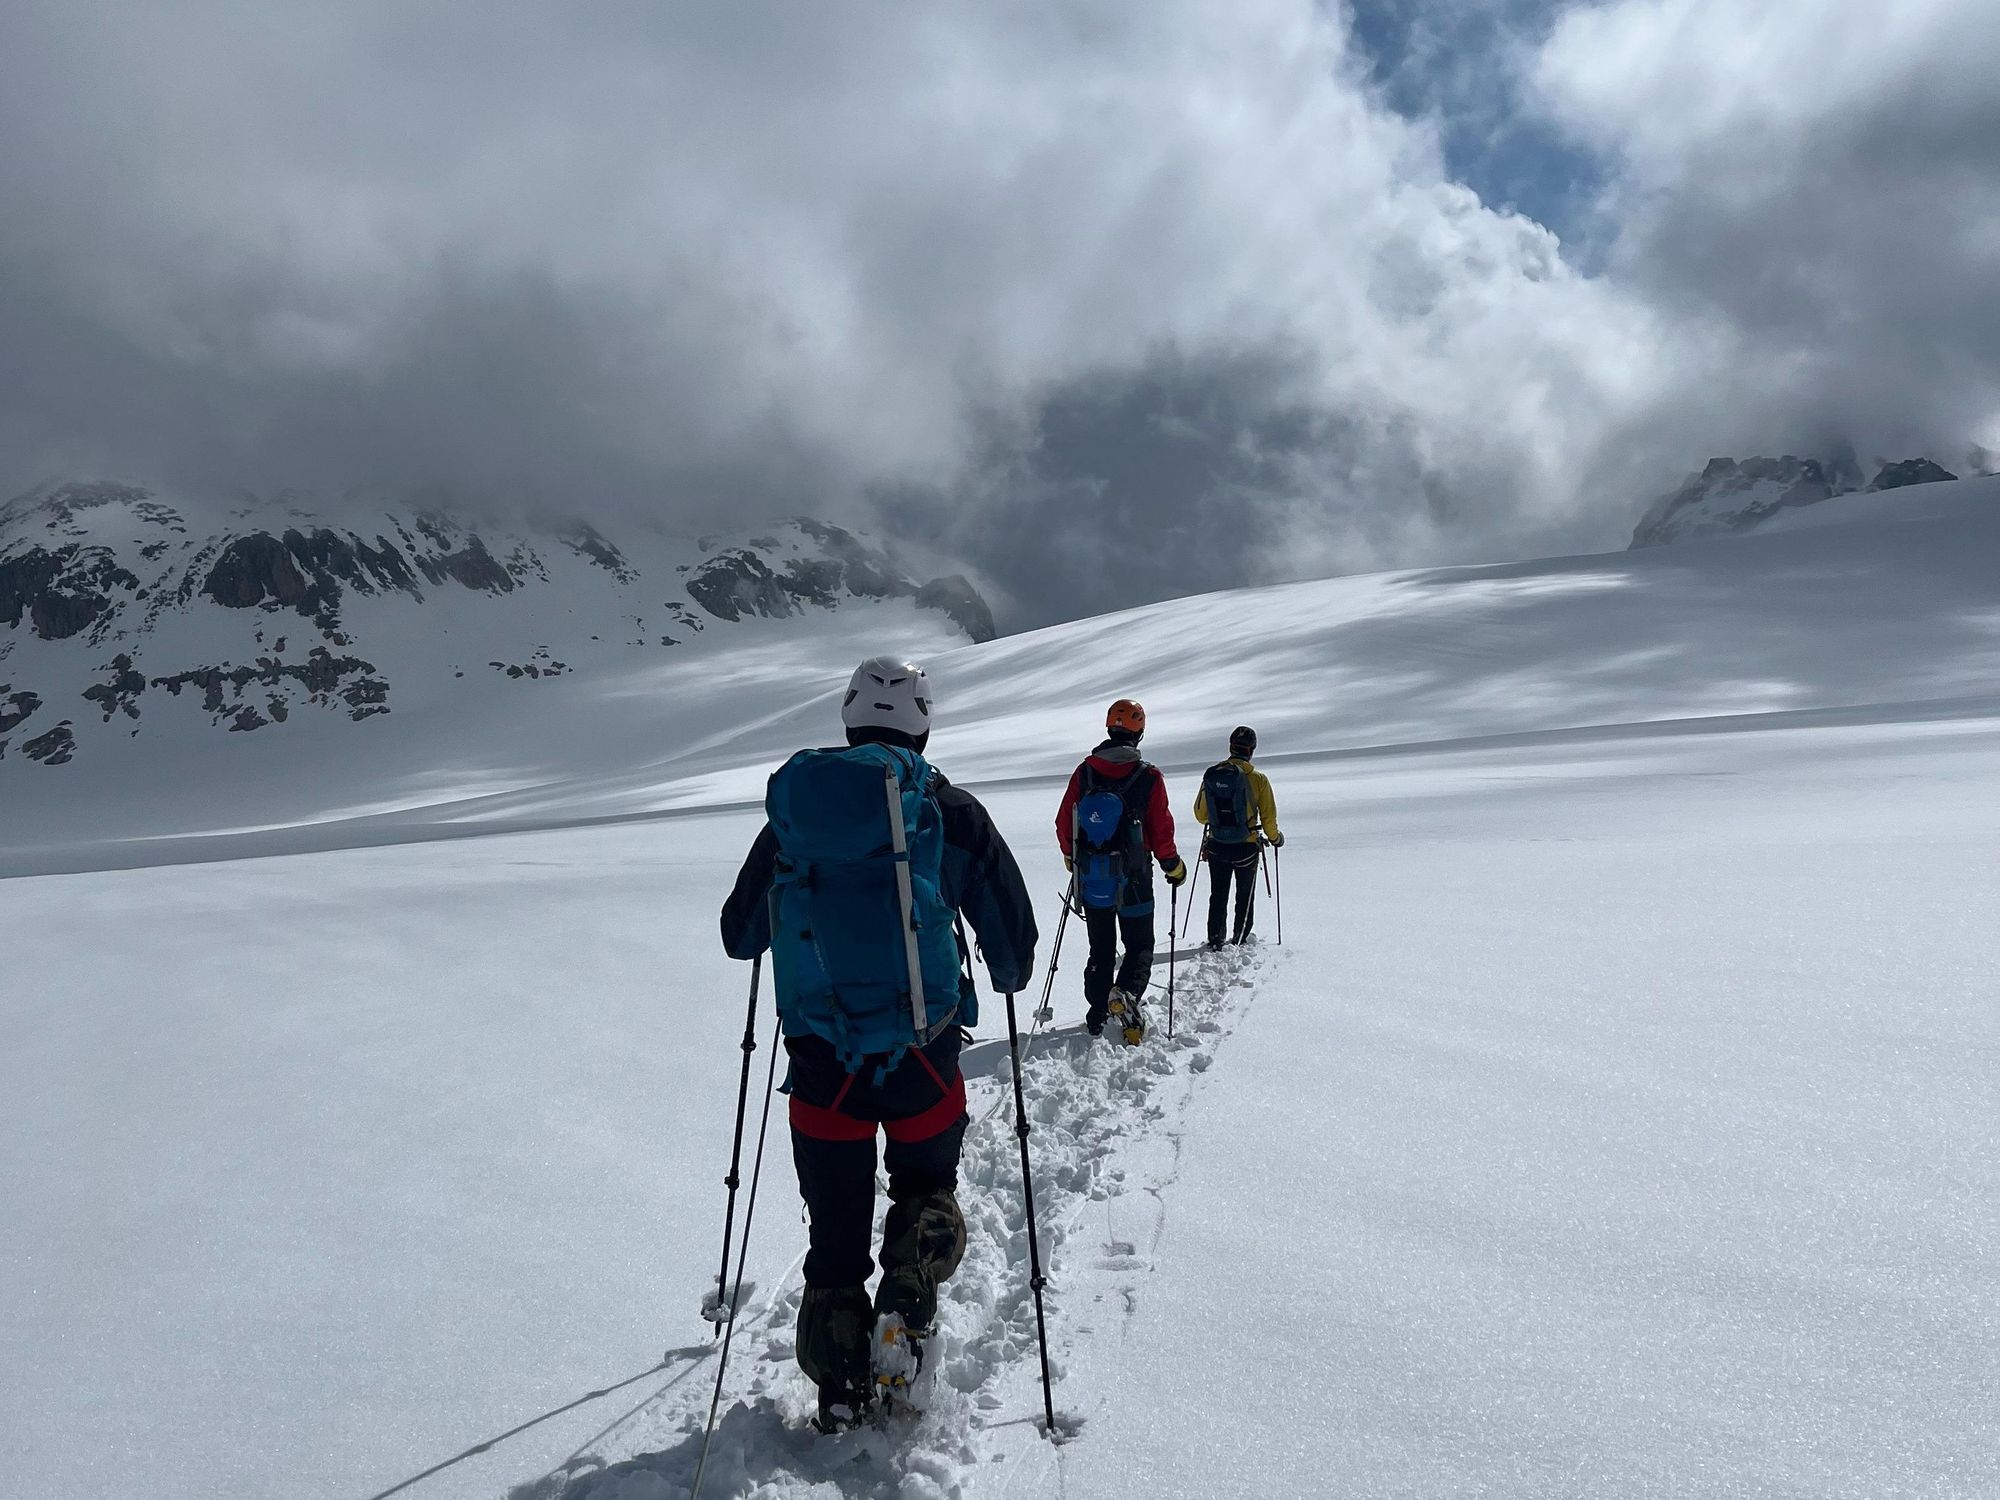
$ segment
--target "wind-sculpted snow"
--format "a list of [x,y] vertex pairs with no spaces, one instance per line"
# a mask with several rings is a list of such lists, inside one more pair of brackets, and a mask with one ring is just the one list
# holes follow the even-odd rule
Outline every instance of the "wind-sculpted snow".
[[[823,1439],[806,1428],[815,1398],[792,1355],[801,1286],[794,1267],[740,1312],[704,1495],[789,1500],[833,1492],[853,1500],[959,1500],[971,1478],[1001,1463],[1014,1485],[1052,1478],[1062,1452],[1041,1437],[1035,1323],[1009,1061],[1004,1034],[968,1049],[963,1058],[974,1121],[966,1136],[959,1196],[969,1232],[966,1259],[941,1292],[938,1329],[921,1384],[922,1414],[893,1419],[887,1427]],[[1111,1339],[1145,1299],[1190,1098],[1243,1014],[1275,949],[1251,948],[1180,957],[1174,1038],[1168,1039],[1165,989],[1153,992],[1150,1040],[1137,1049],[1085,1034],[1080,1022],[1035,1028],[1022,1039],[1023,1076],[1047,1288],[1045,1293],[1059,1430],[1087,1438],[1120,1418],[1122,1393],[1065,1384],[1070,1346],[1079,1338]],[[699,1461],[715,1369],[709,1357],[697,1373],[609,1427],[546,1477],[510,1490],[509,1500],[681,1500]],[[782,1099],[775,1109],[760,1220],[791,1217]],[[1067,975],[1081,971],[1081,946],[1065,950]],[[1075,1012],[1081,1002],[1063,992],[1057,1014]]]

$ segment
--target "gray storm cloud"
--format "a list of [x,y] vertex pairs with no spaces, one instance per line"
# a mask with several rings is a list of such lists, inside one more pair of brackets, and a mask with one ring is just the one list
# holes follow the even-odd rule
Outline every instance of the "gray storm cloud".
[[[1365,80],[1340,11],[1298,0],[922,8],[767,3],[429,6],[218,0],[139,8],[98,0],[15,0],[0,15],[0,477],[11,491],[57,473],[250,488],[430,485],[602,515],[655,514],[692,526],[792,510],[889,525],[973,561],[1026,623],[1190,589],[1347,568],[1617,543],[1638,500],[1720,445],[1771,446],[1867,421],[1888,441],[1956,434],[1997,409],[1989,327],[1993,192],[1975,170],[1993,106],[1970,86],[1991,31],[1978,0],[1911,6],[1907,58],[1969,17],[1974,42],[1943,61],[1963,89],[1925,95],[1925,148],[1897,134],[1916,88],[1826,69],[1825,92],[1865,103],[1835,131],[1801,110],[1775,154],[1736,141],[1795,81],[1704,64],[1673,45],[1675,11],[1724,25],[1729,7],[1682,3],[1577,8],[1521,66],[1565,126],[1621,165],[1605,205],[1622,232],[1608,271],[1580,275],[1540,224],[1489,208],[1445,174],[1435,122],[1398,116]],[[1662,125],[1675,90],[1691,75],[1706,91],[1700,116]],[[1808,5],[1762,6],[1778,33],[1811,31]],[[1886,275],[1915,249],[1923,278]]]

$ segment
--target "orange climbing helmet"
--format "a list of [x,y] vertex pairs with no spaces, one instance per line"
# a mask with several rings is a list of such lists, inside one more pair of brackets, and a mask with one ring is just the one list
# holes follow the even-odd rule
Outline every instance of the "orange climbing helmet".
[[1146,716],[1142,705],[1131,699],[1119,699],[1111,705],[1106,715],[1106,729],[1112,731],[1123,731],[1142,736],[1146,727]]

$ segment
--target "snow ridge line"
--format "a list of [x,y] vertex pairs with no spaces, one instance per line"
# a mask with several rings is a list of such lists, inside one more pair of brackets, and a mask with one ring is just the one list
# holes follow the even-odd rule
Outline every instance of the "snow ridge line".
[[[1059,1450],[1040,1440],[1034,1316],[1005,1036],[969,1046],[962,1058],[970,1092],[989,1095],[966,1135],[958,1195],[969,1233],[965,1260],[942,1289],[921,1413],[888,1429],[821,1438],[805,1428],[815,1398],[793,1360],[793,1330],[803,1286],[791,1281],[800,1259],[754,1313],[746,1309],[735,1340],[745,1372],[718,1422],[703,1494],[799,1500],[827,1484],[866,1500],[958,1500],[985,1478],[1014,1490],[1032,1467],[1045,1474],[1060,1465]],[[1179,975],[1176,1037],[1166,1039],[1164,989],[1148,998],[1149,1038],[1137,1049],[1089,1037],[1078,1023],[1023,1037],[1023,1079],[1048,1288],[1050,1352],[1059,1415],[1086,1426],[1109,1398],[1066,1393],[1061,1382],[1076,1335],[1095,1333],[1105,1303],[1123,1321],[1132,1315],[1165,1212],[1160,1195],[1179,1167],[1178,1119],[1220,1041],[1233,1031],[1269,949],[1186,955]],[[549,1475],[509,1490],[509,1500],[678,1500],[687,1495],[702,1442],[707,1395],[683,1389],[646,1402]],[[1119,1234],[1111,1219],[1128,1211],[1152,1223],[1146,1244]],[[1084,1232],[1096,1213],[1106,1218],[1101,1237]]]

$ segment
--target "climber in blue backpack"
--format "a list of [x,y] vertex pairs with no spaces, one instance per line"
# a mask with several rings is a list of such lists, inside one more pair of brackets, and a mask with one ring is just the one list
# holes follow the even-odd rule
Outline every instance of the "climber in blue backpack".
[[1099,1037],[1111,1015],[1119,1017],[1118,1037],[1132,1045],[1142,1042],[1146,1030],[1141,1000],[1148,985],[1155,946],[1155,908],[1151,861],[1156,860],[1168,885],[1177,888],[1187,879],[1187,867],[1177,852],[1173,816],[1161,772],[1141,757],[1138,748],[1147,724],[1142,704],[1119,698],[1106,713],[1106,737],[1072,774],[1056,814],[1056,838],[1072,876],[1071,897],[1085,920],[1090,949],[1084,974],[1087,1032]]
[[[720,917],[725,950],[742,961],[769,950],[779,1015],[790,1064],[787,1082],[794,1159],[810,1222],[796,1350],[800,1364],[819,1389],[819,1430],[833,1432],[870,1416],[877,1387],[913,1373],[935,1319],[937,1285],[956,1269],[965,1247],[965,1225],[954,1193],[967,1108],[958,1052],[978,1007],[960,916],[972,926],[996,992],[1016,993],[1030,982],[1037,930],[1018,865],[983,806],[924,761],[934,708],[923,668],[897,658],[875,656],[855,669],[841,709],[847,747],[801,750],[769,779],[766,825],[751,848]],[[880,1253],[882,1278],[870,1299],[877,1129],[882,1130],[890,1199]]]

